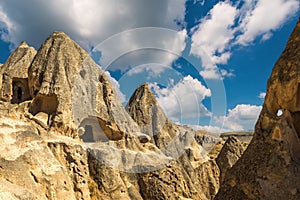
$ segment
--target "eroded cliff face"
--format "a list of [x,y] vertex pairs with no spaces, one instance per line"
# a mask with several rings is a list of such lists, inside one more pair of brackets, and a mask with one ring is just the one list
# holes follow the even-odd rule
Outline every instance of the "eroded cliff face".
[[[299,88],[300,80],[300,20],[291,35],[287,44],[286,48],[275,65],[267,86],[267,93],[262,111],[255,128],[254,138],[243,155],[232,168],[227,171],[225,178],[216,199],[299,199],[300,193],[300,138],[299,119],[300,103],[300,92]],[[277,112],[282,109],[283,114],[278,117]]]

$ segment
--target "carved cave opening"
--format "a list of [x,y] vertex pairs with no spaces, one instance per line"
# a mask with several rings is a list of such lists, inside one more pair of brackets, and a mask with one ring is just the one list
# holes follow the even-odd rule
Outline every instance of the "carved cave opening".
[[16,103],[18,104],[31,99],[28,83],[28,79],[26,78],[13,78],[12,83],[12,96],[11,103],[15,104]]
[[86,117],[81,123],[79,127],[83,127],[85,130],[84,134],[80,137],[84,142],[95,142],[100,141],[105,142],[109,140],[108,138],[101,127],[97,117]]

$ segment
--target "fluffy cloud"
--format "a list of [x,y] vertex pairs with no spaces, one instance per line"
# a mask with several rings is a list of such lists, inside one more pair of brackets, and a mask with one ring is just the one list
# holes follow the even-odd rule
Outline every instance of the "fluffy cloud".
[[[255,124],[258,118],[262,108],[262,106],[251,105],[245,104],[240,104],[235,107],[236,108],[230,109],[228,111],[228,115],[226,116],[214,116],[211,121],[211,125],[190,125],[193,129],[198,130],[204,130],[213,133],[219,133],[235,131],[245,131],[254,130]],[[282,114],[282,112],[278,114]]]
[[297,13],[299,6],[299,0],[276,0],[272,1],[260,0],[254,0],[238,1],[235,5],[228,0],[226,1],[217,3],[194,29],[194,32],[192,36],[192,47],[190,53],[201,58],[203,69],[200,73],[204,78],[211,79],[220,79],[220,78],[233,75],[231,71],[224,70],[220,73],[217,67],[218,64],[226,64],[231,56],[231,48],[237,45],[241,45],[245,46],[251,44],[255,39],[260,38],[262,41],[267,40],[272,37],[272,31],[273,31],[281,27],[289,18]]
[[[171,66],[172,62],[181,56],[182,51],[184,50],[186,45],[185,40],[187,36],[187,32],[185,29],[180,31],[176,31],[162,28],[149,27],[147,28],[140,28],[127,31],[123,32],[112,37],[106,40],[94,48],[94,51],[102,53],[101,61],[101,65],[105,68],[109,66],[111,70],[120,69],[118,70],[126,71],[135,67],[135,66],[139,66],[152,63],[156,63],[161,66]],[[161,71],[163,71],[163,67]]]
[[42,40],[54,30],[62,30],[67,32],[79,42],[86,42],[86,44],[96,44],[112,35],[129,29],[141,27],[163,27],[178,30],[178,22],[183,21],[185,13],[185,0],[156,0],[152,1],[142,0],[122,1],[100,0],[102,1],[94,0],[87,1],[83,0],[72,0],[68,1],[52,0],[51,2],[43,0],[30,0],[26,1],[18,0],[13,1],[1,1],[0,6],[1,12],[0,16],[5,15],[5,17],[0,19],[7,30],[7,34],[4,35],[8,41],[17,44],[24,39],[35,45],[40,45]]
[[187,119],[188,118],[193,118],[202,116],[211,116],[211,114],[208,110],[202,103],[205,98],[211,96],[211,91],[201,84],[198,80],[193,78],[190,76],[186,76],[180,81],[176,84],[172,86],[164,88],[161,88],[155,83],[150,84],[149,87],[156,93],[158,102],[165,112],[168,117],[173,121],[179,121],[183,118]]
[[272,36],[272,32],[280,27],[289,17],[297,12],[299,8],[299,0],[274,0],[270,1],[260,0],[255,4],[255,1],[251,1],[247,4],[247,8],[252,7],[251,9],[247,9],[245,16],[242,20],[239,28],[242,33],[244,33],[237,38],[237,43],[244,45],[246,45],[250,43],[258,37],[262,36],[262,40],[267,40]]
[[142,73],[142,72],[146,72],[147,74],[147,79],[149,79],[153,77],[158,77],[166,68],[170,68],[170,66],[165,66],[160,64],[154,63],[147,63],[149,64],[145,64],[137,66],[129,70],[127,74],[130,76],[131,76]]
[[216,64],[226,64],[231,54],[227,51],[227,47],[229,43],[234,37],[234,32],[232,28],[235,19],[237,14],[237,9],[228,2],[220,2],[213,7],[210,11],[207,16],[202,19],[200,24],[195,28],[196,30],[192,37],[192,41],[191,54],[198,56],[202,59],[202,64],[205,69],[199,73],[205,78],[219,78],[220,76],[216,68]]
[[[155,43],[155,48],[172,52],[162,57],[161,54],[151,52],[147,55],[152,62],[158,61],[168,65],[178,58],[185,47],[185,39],[186,31],[182,30],[182,26],[185,14],[185,0],[133,0],[129,1],[93,0],[72,0],[68,1],[54,0],[50,1],[40,0],[17,0],[13,1],[0,1],[0,28],[1,39],[17,46],[24,39],[30,44],[38,48],[41,44],[54,30],[66,32],[70,36],[83,47],[88,50],[116,34],[125,31],[143,27],[160,27],[174,30],[175,34],[170,36],[163,31],[152,33],[140,32],[132,31],[119,35],[118,40],[110,43],[108,48],[100,50],[102,51],[104,69],[112,57],[123,55],[119,51],[126,53],[134,51],[138,51],[145,46],[145,41]],[[142,60],[139,53],[133,53],[127,60],[129,64],[131,59],[137,59]],[[122,68],[126,63],[118,67]]]
[[241,104],[239,105],[238,105],[234,108],[228,110],[228,114],[227,116],[223,116],[215,117],[215,120],[221,125],[219,126],[225,129],[233,131],[244,131],[253,130],[256,122],[260,113],[262,106],[261,106]]

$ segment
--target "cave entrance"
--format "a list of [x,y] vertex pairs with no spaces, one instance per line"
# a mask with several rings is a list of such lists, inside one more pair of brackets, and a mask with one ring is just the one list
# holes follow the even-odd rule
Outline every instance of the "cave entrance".
[[11,103],[15,104],[15,103],[19,104],[20,103],[31,99],[30,93],[29,92],[28,79],[26,78],[13,78],[12,83],[12,96]]
[[79,127],[83,127],[85,130],[84,134],[81,136],[79,137],[85,142],[99,142],[97,141],[105,142],[109,140],[104,132],[101,127],[97,117],[87,117],[81,122]]

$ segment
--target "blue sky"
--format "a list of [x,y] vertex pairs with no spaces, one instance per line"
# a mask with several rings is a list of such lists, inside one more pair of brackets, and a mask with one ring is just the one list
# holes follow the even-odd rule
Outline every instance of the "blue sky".
[[267,80],[276,61],[285,47],[287,40],[299,17],[299,0],[246,0],[242,1],[192,0],[129,0],[125,1],[115,0],[72,0],[68,1],[56,0],[48,1],[42,0],[14,1],[0,1],[0,63],[4,63],[12,50],[23,40],[38,49],[44,40],[54,31],[63,31],[88,51],[97,63],[106,70],[117,90],[124,105],[136,88],[144,82],[149,82],[152,90],[166,113],[172,121],[183,124],[188,124],[197,129],[207,129],[213,132],[252,130],[260,112],[266,87]]

